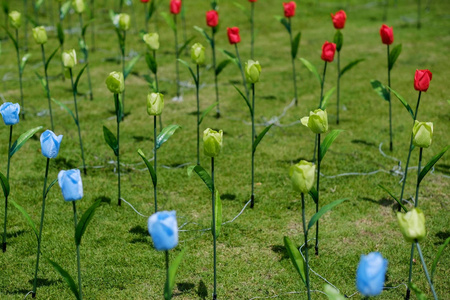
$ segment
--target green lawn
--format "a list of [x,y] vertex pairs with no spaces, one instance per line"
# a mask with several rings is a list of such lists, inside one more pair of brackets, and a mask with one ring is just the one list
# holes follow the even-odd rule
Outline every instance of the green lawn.
[[[385,286],[396,286],[407,283],[410,251],[397,226],[395,201],[376,185],[382,184],[399,196],[401,187],[397,161],[382,155],[378,149],[381,142],[384,154],[406,161],[412,121],[402,104],[393,97],[394,152],[389,152],[388,105],[370,87],[371,78],[387,84],[386,49],[379,36],[383,13],[378,1],[305,1],[298,1],[296,16],[292,19],[294,32],[302,31],[299,54],[322,71],[321,46],[326,40],[331,41],[335,32],[329,14],[343,8],[348,13],[340,66],[359,58],[366,59],[341,79],[341,123],[336,126],[336,98],[332,96],[328,109],[330,129],[345,129],[331,147],[321,165],[321,206],[341,198],[350,198],[321,219],[320,257],[310,256],[310,267],[347,295],[356,293],[355,274],[360,255],[379,250],[389,263]],[[256,122],[262,125],[275,117],[280,117],[259,146],[255,160],[256,204],[254,209],[247,208],[234,222],[224,225],[218,241],[218,299],[247,299],[280,295],[277,299],[306,299],[306,291],[284,248],[282,236],[289,236],[299,247],[303,242],[300,195],[292,191],[288,168],[301,159],[312,160],[315,136],[298,122],[319,104],[320,87],[316,79],[297,59],[299,104],[284,111],[293,98],[292,73],[288,32],[272,15],[283,15],[281,0],[257,1],[255,10],[256,28],[255,57],[262,66],[261,82],[256,85]],[[114,153],[104,141],[102,126],[115,130],[114,101],[104,82],[110,71],[120,71],[118,40],[107,12],[114,1],[97,0],[95,48],[89,58],[95,100],[89,102],[87,76],[81,77],[78,106],[88,172],[83,178],[84,198],[76,203],[81,214],[99,197],[103,201],[86,232],[81,245],[83,292],[86,299],[161,299],[165,279],[164,254],[154,250],[147,228],[147,218],[137,215],[127,204],[117,205],[117,178]],[[180,232],[180,244],[171,254],[171,259],[185,247],[186,253],[177,275],[174,299],[211,299],[213,282],[212,234],[198,230],[211,226],[211,204],[209,191],[197,176],[188,177],[186,163],[195,164],[196,156],[195,86],[186,68],[180,64],[182,87],[184,102],[171,102],[176,92],[173,32],[158,14],[161,47],[157,54],[160,83],[166,102],[162,118],[164,125],[177,124],[183,126],[158,150],[159,178],[159,209],[177,211],[178,222],[188,232]],[[390,1],[387,24],[394,27],[394,45],[401,43],[404,48],[392,72],[392,85],[414,108],[418,94],[413,87],[415,69],[430,69],[433,76],[428,92],[423,93],[418,120],[434,122],[433,145],[423,151],[424,163],[450,143],[449,97],[450,1],[422,1],[422,29],[416,30],[417,1]],[[216,161],[216,185],[222,196],[224,221],[232,220],[250,199],[251,165],[251,126],[247,106],[232,85],[242,88],[240,71],[231,63],[219,77],[222,118],[216,119],[213,112],[205,118],[201,128],[224,129],[224,149]],[[126,117],[121,127],[122,196],[144,215],[153,213],[153,191],[150,176],[137,152],[138,147],[151,159],[153,144],[153,119],[146,114],[146,97],[149,89],[143,75],[150,73],[143,57],[126,81]],[[32,288],[37,243],[34,234],[19,211],[10,204],[8,211],[8,251],[0,255],[0,299],[22,299]],[[448,153],[437,164],[434,171],[423,180],[420,190],[420,205],[427,218],[428,236],[421,244],[429,270],[439,247],[450,234],[449,223],[450,159]],[[55,186],[48,195],[41,253],[59,263],[76,279],[76,265],[72,205],[63,201],[59,187]],[[12,199],[24,207],[38,225],[40,216],[45,163],[37,134],[12,158],[10,176]],[[14,127],[14,137],[36,126],[50,127],[47,99],[34,72],[43,73],[40,49],[31,38],[31,27],[29,33],[30,59],[24,74],[26,118]],[[49,180],[54,180],[60,170],[81,167],[77,127],[66,111],[53,104],[56,134],[64,134],[58,157],[50,162]],[[226,37],[226,27],[239,26],[241,31],[240,55],[245,62],[250,56],[250,26],[244,14],[229,1],[221,1],[217,47],[234,52]],[[1,96],[3,101],[19,102],[19,87],[15,49],[5,37],[2,41],[0,73],[2,77]],[[41,299],[68,299],[73,297],[65,282],[45,260],[41,260],[37,296]],[[209,1],[185,1],[188,34],[206,46],[205,38],[191,27],[195,25],[206,28],[204,12],[210,9]],[[59,55],[49,65],[51,96],[73,108],[70,81],[61,81]],[[147,49],[137,33],[144,27],[142,4],[135,0],[136,24],[127,35],[126,50],[128,60]],[[448,299],[450,255],[445,251],[437,267],[434,282],[439,299]],[[201,107],[205,108],[215,101],[213,73],[209,66],[201,72]],[[417,254],[412,281],[432,298]],[[9,128],[2,125],[0,136],[1,171],[5,174]],[[328,65],[325,90],[336,85],[337,70],[334,62]],[[383,292],[379,299],[403,299],[405,286]],[[410,170],[405,195],[409,200],[415,193],[416,170]],[[77,31],[66,35],[65,49],[75,48],[80,59]],[[49,30],[49,42],[45,45],[47,56],[58,46],[55,29]],[[324,280],[311,273],[312,290],[323,290]],[[307,219],[314,214],[314,202],[307,197]],[[371,175],[327,177],[345,173],[368,173],[381,170]],[[22,1],[9,1],[12,9],[23,11]],[[38,16],[40,21],[50,26],[49,13]],[[201,164],[209,171],[211,161],[202,155]],[[417,166],[418,150],[411,157],[411,166]],[[78,16],[70,16],[71,25],[76,29]],[[313,299],[327,299],[323,294],[313,293]],[[161,1],[161,10],[168,10],[168,1]],[[207,63],[211,61],[211,50],[207,47]],[[76,74],[82,68],[80,64],[73,69]],[[247,1],[238,1],[246,7],[251,7]],[[218,53],[219,62],[227,57]],[[282,295],[295,290],[302,293]],[[132,15],[130,6],[123,9]],[[88,46],[92,39],[88,30]],[[3,224],[3,203],[0,215]],[[30,3],[29,14],[34,15]]]

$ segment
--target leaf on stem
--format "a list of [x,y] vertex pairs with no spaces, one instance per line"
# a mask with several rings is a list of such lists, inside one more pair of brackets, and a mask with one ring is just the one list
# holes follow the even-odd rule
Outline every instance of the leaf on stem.
[[433,167],[437,162],[445,153],[448,150],[450,146],[450,144],[443,149],[428,162],[427,164],[421,171],[418,178],[418,185],[422,181],[425,176]]
[[17,52],[19,48],[18,46],[18,43],[11,33],[10,34],[9,30],[7,30],[5,26],[1,26],[5,31],[9,37],[12,41]]
[[77,126],[78,126],[78,121],[72,111],[63,103],[53,98],[51,98],[52,101],[57,104],[62,108],[64,109],[70,114],[74,121]]
[[316,77],[319,82],[320,86],[322,84],[322,80],[318,72],[316,67],[307,60],[303,58],[300,58],[300,60],[311,73]]
[[334,141],[343,130],[333,130],[327,135],[323,141],[320,146],[319,161],[321,162],[329,148]]
[[194,165],[196,166],[191,166],[187,168],[187,171],[189,178],[192,174],[192,172],[195,172],[203,181],[211,192],[212,192],[213,188],[212,180],[210,176],[204,168],[199,165]]
[[45,194],[45,196],[46,198],[51,189],[58,181],[57,177],[56,179],[55,179],[51,182],[47,188]]
[[249,109],[251,116],[253,116],[253,110],[251,105],[249,101],[246,96],[242,93],[240,89],[235,86],[234,87],[242,97],[245,101]]
[[371,80],[370,82],[373,89],[382,99],[389,102],[390,100],[390,96],[388,91],[386,88],[380,81],[376,80]]
[[306,287],[306,266],[302,257],[300,254],[299,250],[295,247],[292,241],[286,236],[284,236],[284,244],[290,258],[295,268],[299,274],[302,280]]
[[145,56],[146,62],[148,67],[154,75],[155,74],[157,73],[157,63],[153,56],[153,55],[148,52],[147,52]]
[[176,257],[172,263],[171,265],[170,263],[168,278],[166,278],[166,281],[164,291],[164,296],[165,300],[170,300],[172,297],[172,291],[175,285],[175,279],[177,270],[181,262],[184,255],[186,249],[183,249],[180,254]]
[[233,2],[234,5],[238,8],[245,14],[249,21],[251,21],[251,15],[250,11],[241,4],[236,2]]
[[425,295],[414,283],[410,282],[408,286],[415,294],[417,298],[417,300],[427,300],[427,299]]
[[199,119],[198,125],[202,125],[201,124],[204,118],[213,108],[219,104],[219,102],[216,102],[212,104],[205,109]]
[[178,59],[178,61],[187,67],[190,72],[193,79],[196,84],[197,84],[197,78],[194,72],[190,66],[187,62],[181,59]]
[[164,19],[171,29],[175,32],[177,31],[177,29],[173,19],[165,12],[161,12],[160,14]]
[[62,4],[60,11],[60,13],[59,17],[61,21],[63,20],[69,11],[71,7],[71,1],[67,1],[66,3]]
[[47,92],[47,82],[45,78],[39,74],[40,73],[35,72],[36,76],[38,77],[39,81],[41,84],[44,90],[44,92]]
[[29,225],[30,225],[34,232],[37,239],[38,239],[38,233],[37,228],[35,224],[29,215],[25,210],[25,209],[18,204],[13,200],[10,200],[10,203],[12,203],[14,207],[20,211],[27,221]]
[[192,37],[190,38],[183,43],[178,49],[178,55],[180,55],[189,44],[191,41],[195,39],[195,37]]
[[327,106],[332,95],[336,89],[336,87],[334,87],[330,89],[324,96],[322,100],[322,103],[320,108],[323,110],[325,110]]
[[111,148],[114,152],[115,155],[118,156],[118,145],[117,140],[114,134],[105,126],[103,126],[103,128],[104,138],[106,142]]
[[77,246],[81,244],[81,241],[82,237],[86,230],[88,225],[95,213],[95,211],[100,204],[102,200],[98,199],[92,206],[88,208],[82,216],[79,223],[77,225],[75,232],[75,243]]
[[131,60],[126,66],[124,72],[124,79],[126,79],[131,72],[136,63],[140,60],[141,56],[142,55],[137,55],[139,56],[136,56],[132,59]]
[[143,76],[144,78],[147,82],[149,86],[152,90],[154,92],[158,92],[158,90],[156,88],[156,84],[155,80],[148,75],[149,74],[144,74]]
[[201,33],[205,38],[207,41],[211,46],[212,48],[213,42],[212,38],[206,33],[206,32],[203,28],[196,26],[194,26],[194,29]]
[[91,19],[87,21],[84,25],[82,29],[82,34],[81,34],[84,38],[87,29],[90,24],[95,21],[95,19]]
[[7,178],[0,172],[0,184],[1,184],[5,199],[6,198],[7,198],[10,192],[10,186]]
[[157,1],[151,1],[149,7],[148,11],[146,15],[146,21],[148,22],[151,18],[153,14],[156,10],[155,3]]
[[349,199],[346,198],[344,199],[337,200],[331,203],[324,206],[315,214],[313,216],[310,221],[308,225],[307,231],[309,231],[310,228],[314,226],[314,225],[324,214],[332,209],[336,206]]
[[390,192],[387,188],[380,184],[378,184],[378,186],[387,192],[399,205],[403,208],[405,212],[408,212],[407,208],[403,205],[401,201]]
[[439,248],[435,258],[432,265],[431,272],[431,281],[433,280],[434,274],[435,273],[437,264],[445,248],[450,242],[450,237],[448,237],[445,241]]
[[37,132],[43,128],[44,127],[40,126],[29,130],[21,135],[19,137],[14,143],[11,148],[9,154],[11,158],[24,144],[30,138]]
[[27,62],[31,55],[32,54],[28,53],[24,55],[21,60],[20,65],[20,72],[22,73],[25,68]]
[[301,32],[299,32],[294,38],[291,45],[291,53],[292,59],[295,59],[297,55],[300,42],[301,36]]
[[[220,194],[218,190],[216,188],[215,191],[215,231],[216,239],[220,234],[220,233],[222,222],[222,203],[220,198]],[[211,224],[211,232],[213,235],[214,237],[213,228],[213,224]]]
[[77,300],[81,299],[76,285],[73,279],[67,271],[63,269],[60,265],[53,261],[48,258],[46,258],[47,260],[54,268],[63,278],[65,282],[69,285],[69,287],[76,298]]
[[85,64],[78,74],[75,81],[74,85],[74,89],[75,93],[78,93],[78,87],[79,81],[85,69],[87,68],[88,64]]
[[389,70],[392,70],[393,67],[402,50],[402,44],[399,44],[393,48],[389,54],[388,61],[388,66]]
[[253,155],[256,151],[257,147],[266,134],[274,124],[271,124],[265,128],[257,137],[254,142],[252,151]]
[[45,64],[45,70],[47,70],[49,65],[51,61],[58,51],[60,47],[59,45],[52,53],[48,58],[47,62]]
[[313,187],[312,187],[308,194],[311,196],[315,204],[316,203],[318,202],[318,194],[317,190]]
[[388,87],[393,94],[400,100],[403,105],[407,110],[410,114],[413,120],[415,119],[414,113],[411,107],[410,106],[403,97],[394,90]]
[[148,169],[152,179],[152,182],[155,189],[157,185],[157,177],[156,172],[155,172],[153,167],[147,159],[145,155],[141,149],[138,149],[137,151],[140,156],[143,160]]
[[226,50],[222,49],[219,50],[232,61],[236,66],[240,67],[239,61],[236,55]]
[[172,124],[166,127],[161,131],[157,137],[156,142],[155,140],[156,145],[156,149],[159,149],[162,145],[164,143],[171,137],[178,128],[181,128],[181,126]]
[[229,63],[233,61],[233,59],[226,59],[219,63],[219,64],[216,68],[215,73],[217,77],[225,68]]
[[336,49],[338,52],[341,51],[343,44],[343,35],[341,31],[339,30],[337,30],[334,36],[334,42],[336,45]]
[[284,24],[284,26],[289,33],[291,33],[291,29],[290,25],[288,21],[285,17],[278,16],[274,16],[276,20],[277,19],[283,26]]
[[342,75],[344,74],[350,70],[355,66],[361,62],[365,60],[366,59],[357,59],[353,61],[352,61],[345,66],[341,71],[340,73],[340,77],[344,76]]

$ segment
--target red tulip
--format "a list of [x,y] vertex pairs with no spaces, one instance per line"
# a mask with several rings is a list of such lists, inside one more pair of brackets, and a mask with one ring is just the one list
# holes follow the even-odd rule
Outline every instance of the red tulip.
[[218,15],[217,11],[213,10],[211,10],[206,12],[206,20],[207,26],[212,27],[216,27],[218,24]]
[[290,18],[294,16],[295,15],[296,3],[293,1],[286,3],[283,2],[284,9],[284,13],[285,17]]
[[140,0],[142,4],[143,3],[148,3],[150,1],[148,0]]
[[392,27],[388,27],[384,23],[380,29],[380,34],[382,41],[382,43],[388,45],[392,44],[394,39],[393,33],[393,29]]
[[346,15],[345,11],[341,10],[334,14],[330,13],[332,20],[335,29],[343,29],[345,25],[347,15],[346,17]]
[[179,14],[181,10],[181,4],[182,4],[181,0],[171,0],[170,3],[170,10],[171,14]]
[[235,44],[240,42],[239,28],[237,27],[233,27],[231,28],[227,28],[227,32],[230,45],[231,44]]
[[327,41],[323,44],[322,49],[321,59],[328,62],[332,62],[333,61],[336,49],[336,44],[335,44]]
[[415,90],[420,91],[426,92],[429,88],[429,84],[432,78],[432,73],[427,69],[423,70],[416,70],[414,80],[414,86]]
[[247,0],[250,2],[257,2],[257,0]]

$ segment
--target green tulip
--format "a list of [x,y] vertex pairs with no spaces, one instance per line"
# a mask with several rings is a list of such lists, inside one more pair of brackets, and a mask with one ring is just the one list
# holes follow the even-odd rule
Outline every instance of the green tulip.
[[207,128],[204,132],[203,138],[204,146],[204,154],[209,157],[214,157],[218,156],[220,152],[222,147],[223,131],[221,130],[218,132],[209,128]]
[[9,13],[9,19],[11,26],[12,26],[16,29],[19,29],[21,26],[22,22],[21,17],[21,13],[17,11],[13,11]]
[[315,168],[316,168],[314,164],[306,161],[302,160],[297,164],[290,167],[289,174],[291,178],[293,189],[302,193],[307,194],[311,189],[314,183],[315,173]]
[[120,13],[119,15],[116,15],[117,20],[117,24],[118,28],[124,31],[125,31],[129,30],[130,26],[130,17],[128,14],[124,13]]
[[147,97],[147,113],[154,116],[161,115],[162,111],[164,107],[164,95],[160,93],[149,93]]
[[85,10],[85,5],[84,0],[73,0],[72,2],[72,6],[76,12],[80,14],[84,12]]
[[157,33],[148,33],[143,36],[144,43],[145,42],[149,49],[154,51],[158,50],[160,46],[159,39],[159,34]]
[[115,94],[119,94],[123,92],[124,90],[124,79],[123,74],[124,73],[115,71],[110,73],[106,80],[106,84],[108,89],[113,93]]
[[258,61],[249,60],[249,61],[245,63],[245,75],[248,83],[255,83],[259,81],[259,79],[261,71],[261,67]]
[[414,208],[405,214],[398,212],[397,217],[400,229],[406,241],[410,243],[414,242],[417,240],[418,242],[424,239],[426,235],[425,217],[422,211],[418,208]]
[[73,48],[72,50],[64,51],[62,55],[62,59],[64,67],[72,69],[77,63],[76,51]]
[[433,133],[433,123],[429,122],[420,122],[416,120],[414,125],[413,128],[413,143],[416,147],[427,148],[431,145],[432,141]]
[[199,65],[201,65],[205,63],[205,48],[202,44],[198,43],[195,43],[191,48],[191,58],[193,63]]
[[326,110],[317,109],[312,112],[310,112],[310,116],[308,117],[304,117],[301,119],[301,123],[305,126],[309,128],[313,132],[317,134],[321,134],[327,132],[328,130],[328,121],[327,114]]
[[47,35],[45,27],[41,26],[38,26],[32,29],[33,34],[33,38],[34,38],[36,43],[39,44],[43,45],[44,44],[47,42]]

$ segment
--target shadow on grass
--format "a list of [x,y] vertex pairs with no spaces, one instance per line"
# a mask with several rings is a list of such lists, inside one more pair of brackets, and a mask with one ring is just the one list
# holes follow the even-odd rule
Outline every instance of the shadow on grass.
[[101,196],[97,197],[94,201],[94,202],[98,200],[101,200],[102,205],[104,203],[110,205],[111,203],[111,198],[104,196]]
[[139,225],[137,225],[129,230],[129,233],[139,235],[145,236],[145,237],[149,235],[147,228],[145,228]]
[[234,200],[236,199],[236,195],[234,194],[224,193],[226,194],[223,194],[220,196],[221,200]]
[[439,231],[435,236],[440,239],[438,240],[440,241],[433,243],[437,246],[443,244],[446,239],[450,237],[450,232],[448,231]]
[[137,136],[135,135],[131,137],[135,140],[135,141],[140,142],[147,140],[153,141],[153,138],[141,136]]
[[75,160],[69,158],[61,157],[61,156],[54,159],[52,164],[54,168],[59,170],[64,169],[73,169],[77,167],[77,164]]
[[367,146],[371,146],[375,147],[376,146],[375,143],[371,142],[368,142],[364,140],[354,139],[356,140],[352,140],[351,143],[356,144],[362,144]]
[[7,233],[7,238],[11,238],[20,236],[27,232],[27,231],[22,229],[14,232],[11,232]]
[[194,287],[195,289],[195,284],[191,283],[184,282],[182,283],[177,283],[177,288],[180,292],[181,295],[184,291],[185,292],[192,290]]
[[202,299],[205,300],[208,296],[208,291],[206,286],[202,279],[200,280],[197,291],[197,295]]
[[272,245],[271,248],[272,251],[276,253],[281,254],[281,256],[280,261],[285,259],[289,259],[289,256],[285,246],[283,245]]
[[450,165],[444,164],[436,164],[435,166],[435,170],[447,175],[450,175]]
[[[48,286],[54,285],[58,283],[62,283],[62,281],[61,279],[55,280],[51,280],[44,278],[39,278],[38,276],[37,281],[37,287]],[[33,278],[28,281],[32,286],[34,282],[34,278]],[[28,291],[24,292],[27,293]],[[38,290],[37,293],[35,294],[38,294]]]
[[393,200],[384,198],[378,199],[380,200],[375,200],[371,198],[365,197],[360,197],[360,199],[365,201],[380,205],[386,207],[393,205],[394,203],[394,201],[396,205],[394,205],[395,209],[397,209],[398,204]]

